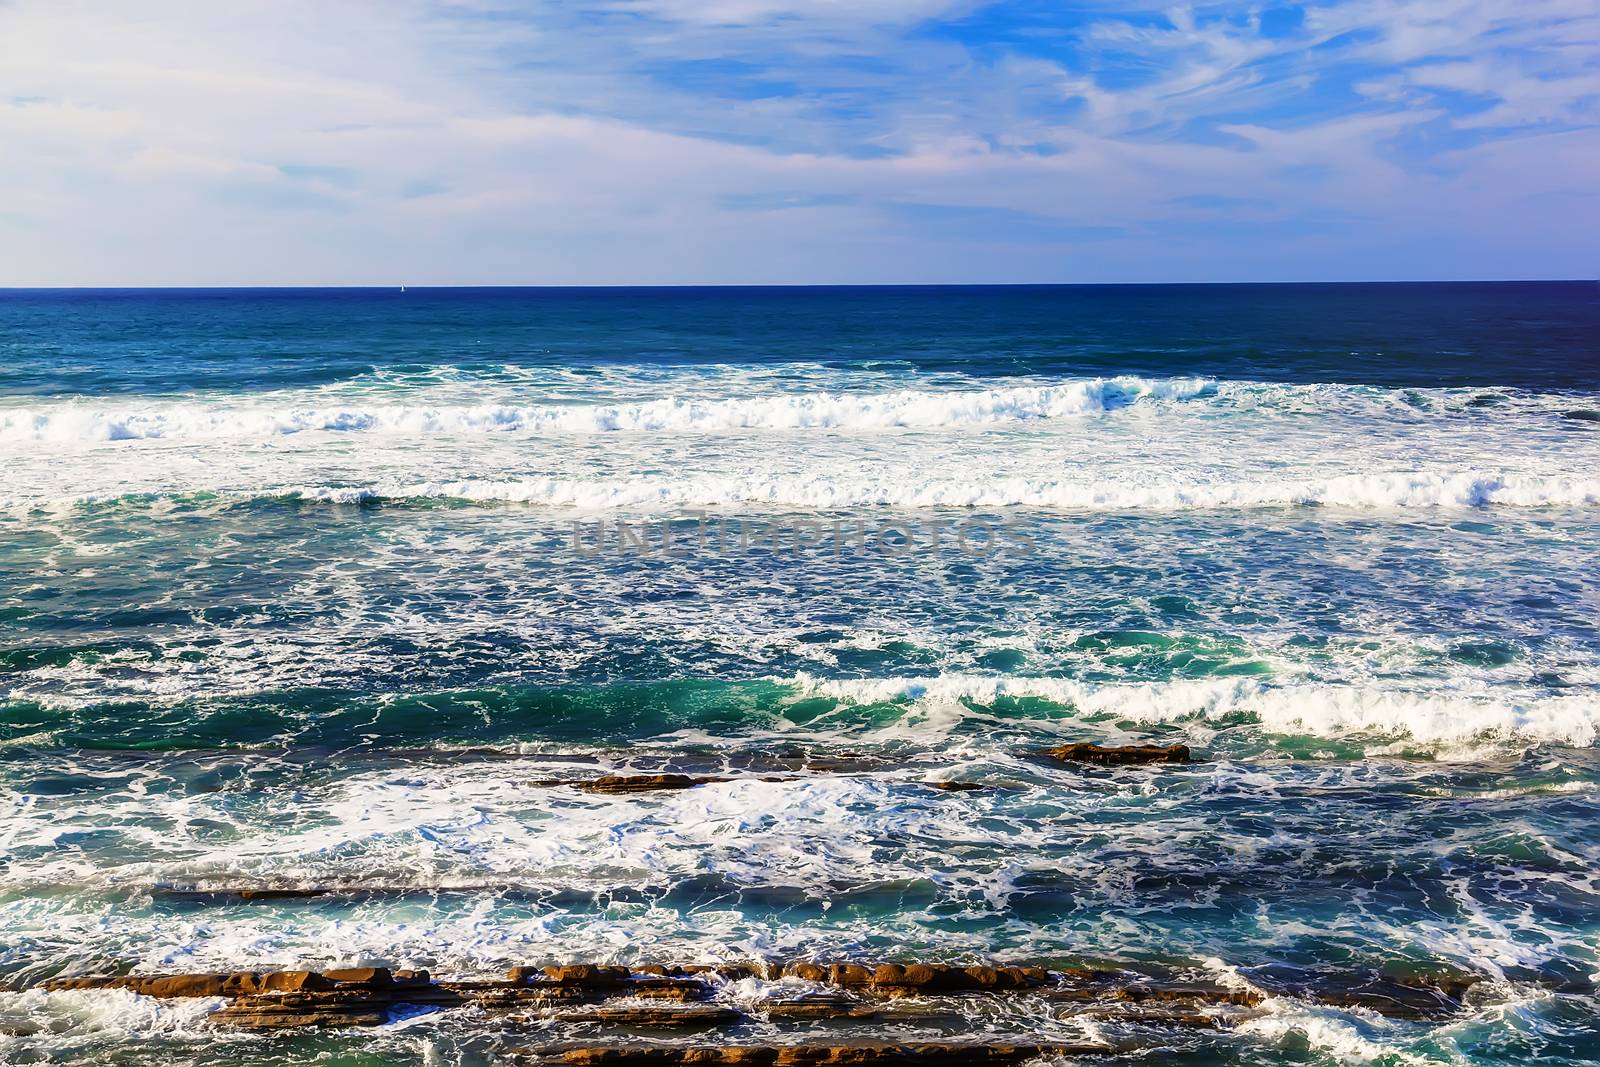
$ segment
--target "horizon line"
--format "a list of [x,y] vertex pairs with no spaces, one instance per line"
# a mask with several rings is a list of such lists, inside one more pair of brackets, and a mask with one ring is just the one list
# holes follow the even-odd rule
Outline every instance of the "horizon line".
[[357,291],[575,289],[813,289],[1041,288],[1135,288],[1229,286],[1471,285],[1492,284],[1600,284],[1600,277],[1545,277],[1535,278],[1335,279],[1170,281],[1028,282],[781,282],[586,283],[582,282],[408,283],[290,283],[87,285],[0,285],[0,293],[49,292],[260,291]]

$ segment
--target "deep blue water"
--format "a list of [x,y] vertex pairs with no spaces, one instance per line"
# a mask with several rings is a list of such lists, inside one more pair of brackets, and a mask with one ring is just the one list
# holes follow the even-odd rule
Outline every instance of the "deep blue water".
[[1220,378],[1299,382],[1340,381],[1399,387],[1501,385],[1554,389],[1600,388],[1600,284],[1588,282],[1500,283],[821,287],[353,289],[0,290],[0,387],[13,394],[181,392],[197,388],[245,391],[334,383],[376,368],[487,362],[537,367],[624,364],[734,364],[806,362],[898,372],[942,372],[978,375],[1202,374]]

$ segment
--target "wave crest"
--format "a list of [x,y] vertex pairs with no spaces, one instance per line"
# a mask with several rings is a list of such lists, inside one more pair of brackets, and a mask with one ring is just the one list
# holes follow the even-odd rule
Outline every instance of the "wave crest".
[[1600,737],[1600,701],[1590,694],[1552,696],[1534,693],[1465,692],[1446,694],[1312,683],[1275,684],[1254,679],[1224,679],[1095,685],[1069,679],[962,675],[921,678],[832,680],[801,674],[790,681],[799,692],[862,704],[898,702],[950,707],[965,703],[992,704],[1004,698],[1034,698],[1076,709],[1081,714],[1147,723],[1220,720],[1238,716],[1249,717],[1271,733],[1336,738],[1368,736],[1407,737],[1425,743],[1459,743],[1487,738],[1591,747]]
[[1103,413],[1144,401],[1183,401],[1216,394],[1216,382],[1203,378],[1150,379],[1127,376],[1070,381],[1057,384],[981,390],[906,390],[876,394],[823,392],[741,398],[697,399],[673,397],[619,404],[453,405],[397,404],[344,407],[306,406],[221,406],[179,401],[136,409],[106,409],[79,401],[0,413],[0,440],[75,441],[257,437],[313,432],[412,434],[508,432],[586,434],[616,432],[717,432],[759,429],[869,429],[930,428],[1028,421]]

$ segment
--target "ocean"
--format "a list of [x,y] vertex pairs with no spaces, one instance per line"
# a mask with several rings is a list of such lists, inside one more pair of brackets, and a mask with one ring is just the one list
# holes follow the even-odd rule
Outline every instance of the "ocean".
[[[1600,1059],[1600,288],[1592,283],[788,288],[0,291],[0,1063],[471,1065],[578,1040],[668,1047],[834,1040],[1012,1040],[1081,1046],[1069,1062],[1192,1064],[1578,1064]],[[395,1006],[377,1026],[259,1031],[216,1022],[226,999],[59,987],[61,977],[381,967],[474,981],[518,967],[586,962],[637,967],[757,963],[768,971],[711,975],[706,994],[735,1018],[712,1034],[467,1007]],[[816,984],[779,974],[794,961],[1019,965],[1188,982],[1220,993],[1178,1018],[1064,995],[904,998],[878,1023],[783,1020],[762,1005]],[[1072,744],[1189,746],[1190,762],[1113,765],[1040,755]],[[603,775],[661,772],[710,776],[693,787],[612,794],[575,787]],[[1393,1010],[1354,990],[1431,991],[1438,1010]]]

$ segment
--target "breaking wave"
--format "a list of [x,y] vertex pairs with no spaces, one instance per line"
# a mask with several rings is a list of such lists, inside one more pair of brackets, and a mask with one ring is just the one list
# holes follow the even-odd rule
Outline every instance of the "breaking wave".
[[874,394],[829,392],[719,399],[664,398],[617,404],[370,404],[354,406],[240,406],[182,402],[160,403],[134,409],[117,409],[79,401],[0,412],[0,440],[82,442],[152,439],[207,439],[266,437],[316,431],[348,433],[401,434],[512,432],[530,433],[707,432],[759,429],[866,429],[929,428],[1014,422],[1099,414],[1144,401],[1181,401],[1215,395],[1217,383],[1203,377],[1152,379],[1124,376],[1023,387],[953,391],[907,390]]
[[924,678],[824,679],[802,674],[791,680],[798,692],[861,704],[905,702],[931,709],[957,709],[968,703],[987,706],[1003,699],[1035,699],[1075,709],[1079,714],[1142,723],[1247,719],[1270,733],[1307,735],[1332,739],[1363,736],[1406,737],[1424,743],[1451,743],[1490,739],[1587,747],[1600,740],[1600,702],[1590,693],[1554,696],[1531,692],[1433,692],[1312,683],[1277,684],[1246,678],[1096,685],[1075,680],[1040,677],[949,675]]

